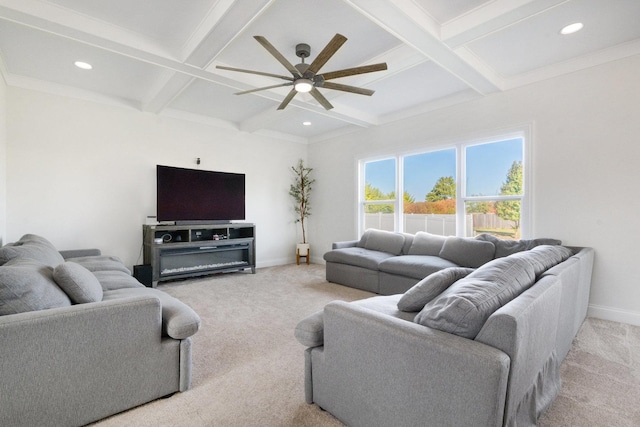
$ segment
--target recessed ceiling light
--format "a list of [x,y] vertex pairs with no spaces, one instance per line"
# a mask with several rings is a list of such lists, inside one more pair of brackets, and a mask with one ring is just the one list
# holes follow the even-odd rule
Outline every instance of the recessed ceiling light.
[[90,70],[93,68],[91,64],[81,61],[77,61],[73,64],[77,67],[86,70]]
[[312,123],[309,121],[304,121],[302,124],[305,126],[310,126]]
[[579,23],[574,23],[566,26],[562,28],[560,32],[562,35],[566,35],[574,33],[581,30],[584,26],[583,23],[577,22]]

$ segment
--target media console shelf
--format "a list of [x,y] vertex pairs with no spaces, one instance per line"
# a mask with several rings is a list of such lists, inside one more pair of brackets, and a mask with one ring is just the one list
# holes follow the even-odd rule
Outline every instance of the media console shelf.
[[166,225],[143,225],[144,263],[152,266],[152,284],[155,288],[159,281],[199,276],[222,272],[241,271],[249,268],[255,274],[255,225],[246,223],[232,223],[228,224]]

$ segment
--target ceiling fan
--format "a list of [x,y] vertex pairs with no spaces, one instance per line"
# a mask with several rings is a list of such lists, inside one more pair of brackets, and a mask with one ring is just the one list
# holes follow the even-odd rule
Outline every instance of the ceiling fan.
[[294,86],[279,106],[278,110],[284,109],[298,92],[309,93],[327,110],[334,108],[331,104],[320,92],[317,88],[325,88],[370,96],[375,92],[371,90],[332,82],[328,80],[354,75],[386,70],[387,64],[381,63],[345,69],[319,74],[317,73],[345,42],[347,38],[340,34],[336,34],[315,59],[309,64],[305,64],[304,60],[310,55],[310,48],[308,44],[301,43],[296,46],[296,55],[301,58],[302,62],[294,66],[268,41],[263,36],[253,36],[257,41],[290,72],[293,76],[286,76],[263,72],[223,66],[217,66],[217,68],[226,70],[266,76],[287,80],[287,82],[275,85],[253,89],[236,93],[238,95],[250,93],[285,86]]

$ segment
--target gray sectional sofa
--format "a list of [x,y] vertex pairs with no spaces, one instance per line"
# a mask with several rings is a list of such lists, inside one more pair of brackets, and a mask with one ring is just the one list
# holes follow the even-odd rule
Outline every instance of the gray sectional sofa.
[[359,240],[333,242],[332,250],[324,254],[327,281],[385,295],[390,295],[404,292],[426,276],[443,269],[453,267],[477,268],[489,261],[515,252],[530,249],[538,245],[559,245],[561,241],[554,239],[538,239],[511,241],[501,240],[487,234],[483,234],[475,238],[449,237],[420,232],[415,234],[397,233],[373,229],[367,229]]
[[189,389],[191,381],[191,336],[199,330],[200,318],[189,306],[159,290],[145,287],[132,277],[129,271],[117,257],[100,255],[100,250],[58,251],[47,239],[29,233],[18,241],[0,248],[0,363],[0,425],[7,426],[72,426],[83,425],[170,394]]
[[587,312],[594,252],[591,248],[569,248],[557,245],[534,245],[532,241],[500,242],[494,243],[498,257],[476,268],[455,266],[440,270],[424,278],[404,293],[375,297],[349,303],[336,300],[300,322],[295,331],[296,339],[305,346],[305,390],[307,402],[316,404],[350,426],[410,426],[421,425],[534,426],[540,416],[554,400],[560,387],[560,364],[566,356]]

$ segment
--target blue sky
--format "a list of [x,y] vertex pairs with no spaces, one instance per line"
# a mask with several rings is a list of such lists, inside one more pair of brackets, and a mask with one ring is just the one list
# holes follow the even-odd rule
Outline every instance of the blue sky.
[[[522,140],[518,138],[499,142],[466,147],[467,175],[467,191],[469,195],[497,195],[509,169],[514,161],[523,159]],[[405,190],[413,196],[416,201],[424,201],[426,195],[433,187],[439,178],[449,176],[456,177],[456,158],[455,149],[444,150],[405,157],[404,162]],[[395,163],[393,159],[367,163],[365,173],[367,182],[384,192],[388,193],[394,190],[395,174]]]

